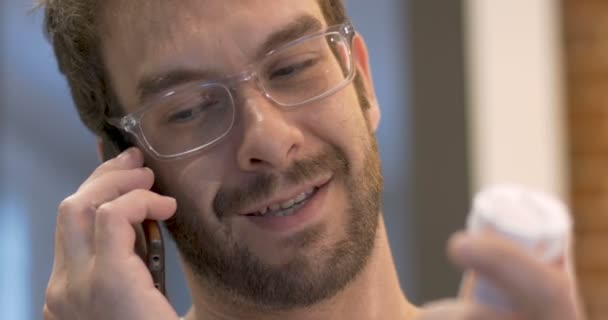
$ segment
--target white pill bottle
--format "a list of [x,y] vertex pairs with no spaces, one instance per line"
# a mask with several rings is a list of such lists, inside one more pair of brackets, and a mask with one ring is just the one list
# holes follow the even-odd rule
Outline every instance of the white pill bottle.
[[[558,199],[546,193],[537,191],[514,185],[496,185],[481,191],[474,197],[472,208],[467,220],[467,232],[474,234],[486,232],[491,232],[508,239],[545,263],[559,265],[572,275],[571,245],[572,241],[572,219],[566,206]],[[465,295],[477,302],[488,306],[504,310],[513,310],[512,303],[506,294],[486,279],[471,272],[466,272],[461,288],[461,296]]]

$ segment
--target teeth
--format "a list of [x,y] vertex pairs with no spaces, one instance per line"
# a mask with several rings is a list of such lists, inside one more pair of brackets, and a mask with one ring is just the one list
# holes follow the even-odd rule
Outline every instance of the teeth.
[[307,197],[307,193],[305,192],[306,193],[302,193],[295,198],[295,203],[298,203],[302,201]]
[[293,199],[290,200],[285,202],[281,204],[281,208],[284,209],[290,208],[295,202],[295,200]]
[[280,209],[281,209],[281,208],[280,204],[274,204],[270,206],[269,205],[269,210],[272,211],[276,211]]
[[294,208],[289,208],[291,209],[282,210],[276,213],[276,216],[286,216],[290,215],[294,212]]
[[300,208],[304,204],[305,200],[311,196],[318,188],[314,188],[307,192],[303,192],[294,198],[280,204],[274,204],[268,207],[262,209],[255,214],[258,216],[265,216],[267,215],[281,217],[291,215],[296,210]]

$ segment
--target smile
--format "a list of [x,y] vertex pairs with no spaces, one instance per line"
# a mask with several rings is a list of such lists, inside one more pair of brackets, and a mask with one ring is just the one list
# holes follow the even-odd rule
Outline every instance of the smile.
[[241,212],[240,215],[250,217],[285,217],[293,215],[298,212],[298,210],[306,205],[317,193],[322,187],[328,183],[331,177],[328,176],[309,183],[276,196],[268,200]]
[[272,216],[277,217],[290,216],[297,210],[306,204],[311,197],[319,190],[319,187],[314,187],[306,191],[301,193],[295,197],[281,203],[276,203],[266,207],[254,213],[247,214],[247,216]]

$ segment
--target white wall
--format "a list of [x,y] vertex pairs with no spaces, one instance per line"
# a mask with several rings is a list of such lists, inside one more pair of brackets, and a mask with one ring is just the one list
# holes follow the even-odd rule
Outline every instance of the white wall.
[[567,199],[567,182],[564,114],[565,110],[562,86],[560,16],[560,2],[556,0],[510,0],[506,1],[466,0],[465,13],[468,58],[469,90],[468,94],[470,105],[471,172],[474,189],[499,182],[516,182],[554,193]]

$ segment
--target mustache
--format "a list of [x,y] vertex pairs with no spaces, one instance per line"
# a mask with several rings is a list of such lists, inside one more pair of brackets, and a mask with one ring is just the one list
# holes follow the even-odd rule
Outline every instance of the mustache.
[[234,214],[253,204],[258,203],[268,198],[273,194],[277,192],[281,181],[284,181],[284,185],[297,185],[314,179],[325,173],[332,172],[337,177],[345,177],[350,170],[350,165],[344,152],[336,147],[332,147],[313,157],[303,159],[294,161],[293,165],[283,173],[260,173],[242,186],[234,188],[221,188],[216,195],[213,201],[213,208],[217,215],[220,219]]

